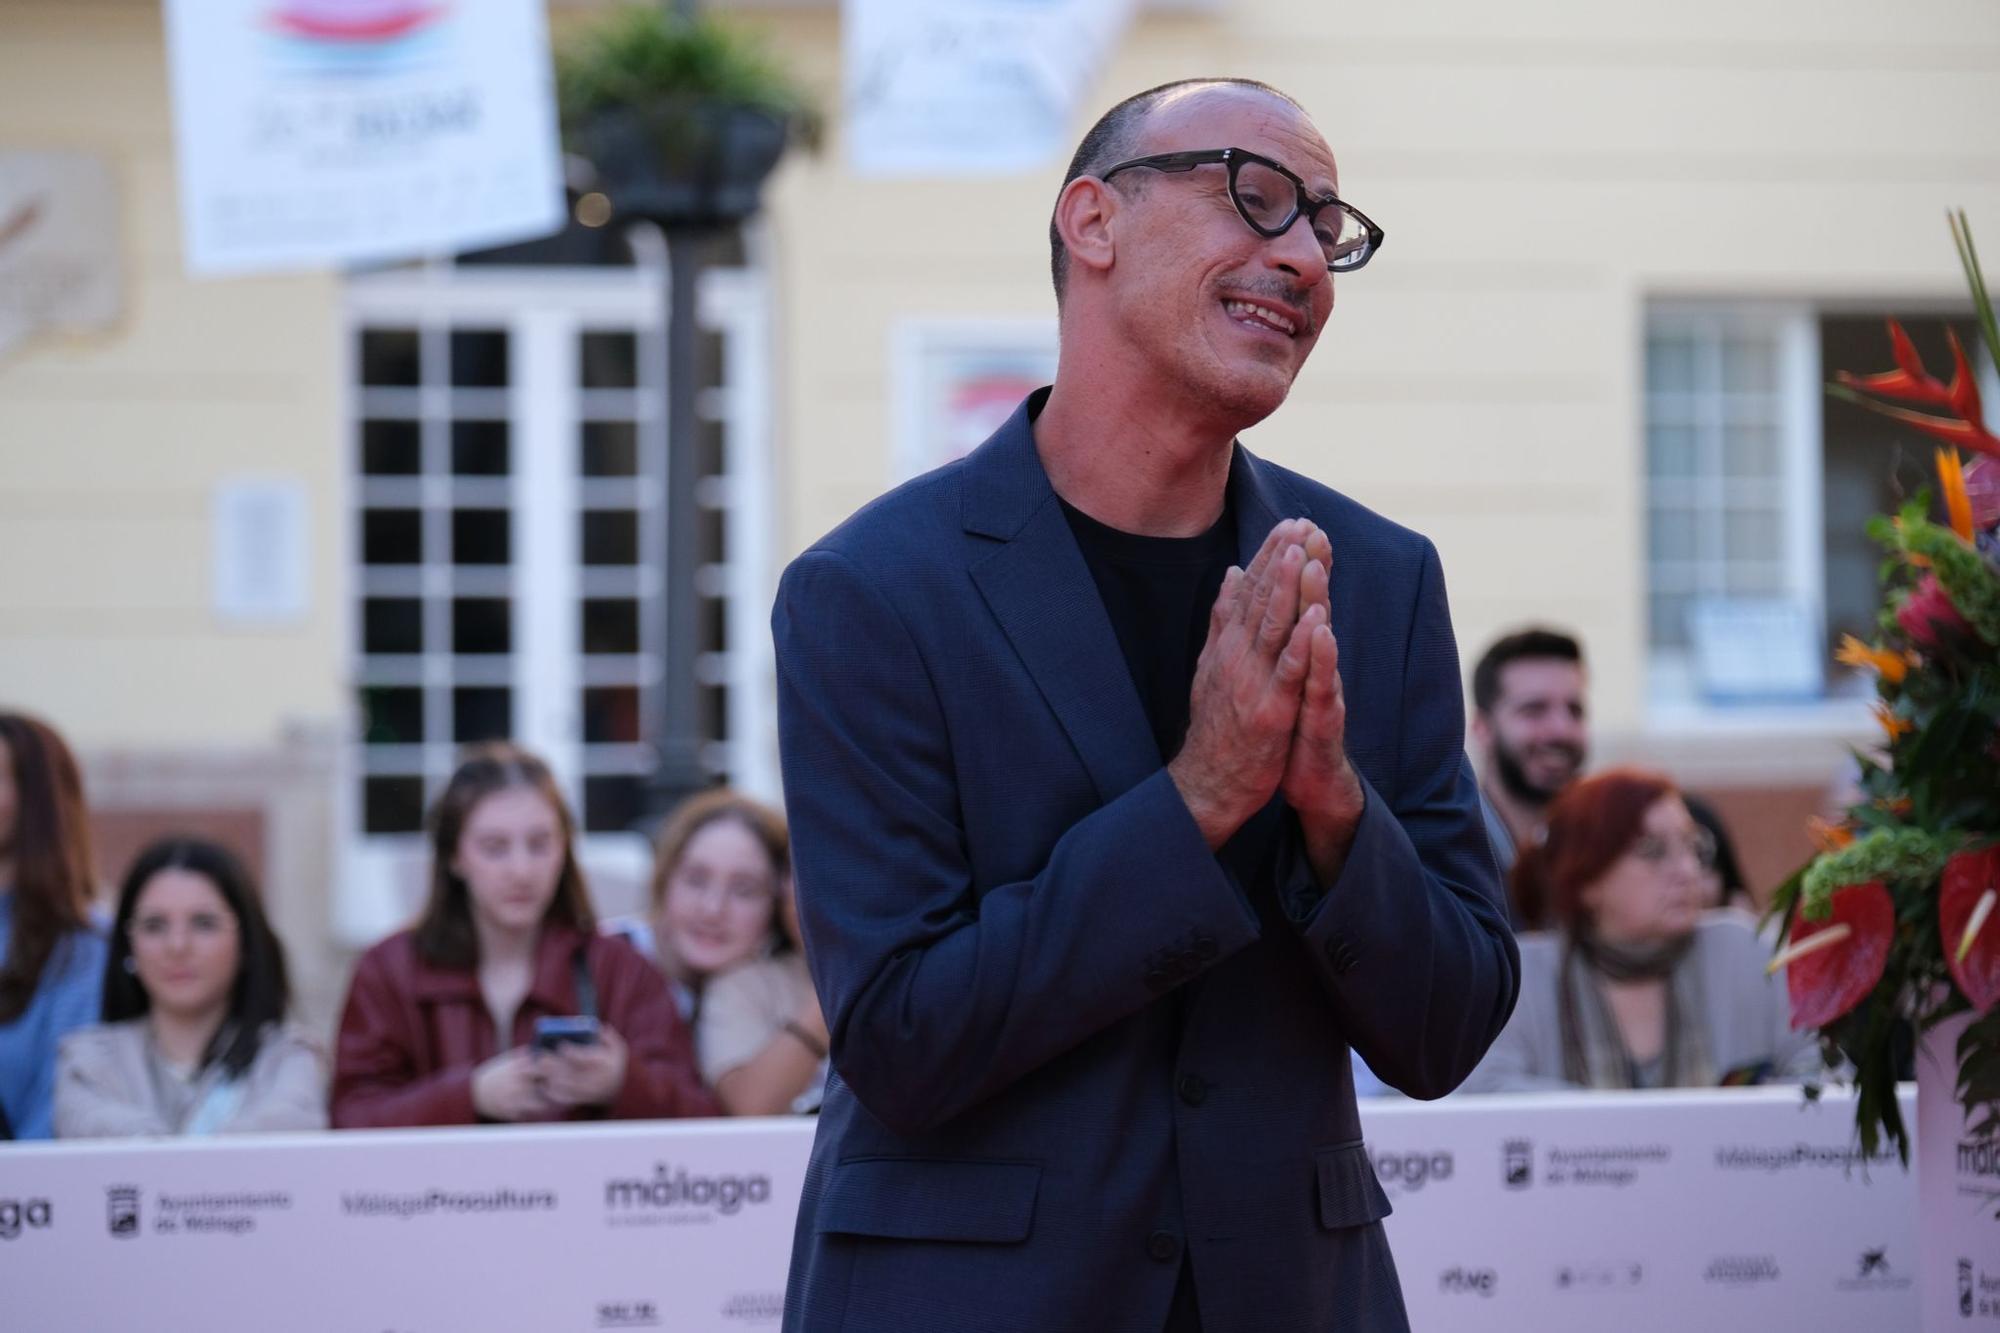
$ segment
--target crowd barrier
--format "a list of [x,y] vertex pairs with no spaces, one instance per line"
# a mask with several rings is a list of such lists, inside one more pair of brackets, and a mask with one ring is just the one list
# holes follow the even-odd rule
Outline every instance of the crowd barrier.
[[[141,1331],[419,1333],[776,1329],[780,1318],[792,1225],[815,1122],[777,1119],[291,1135],[239,1140],[128,1141],[0,1147],[0,1325],[12,1333]],[[1878,1333],[1917,1327],[1916,1183],[1895,1160],[1861,1161],[1852,1143],[1852,1103],[1836,1092],[1809,1103],[1796,1088],[1729,1091],[1499,1097],[1364,1105],[1369,1150],[1395,1210],[1387,1222],[1414,1330],[1531,1330]],[[1914,1090],[1904,1089],[1904,1116],[1913,1122]]]

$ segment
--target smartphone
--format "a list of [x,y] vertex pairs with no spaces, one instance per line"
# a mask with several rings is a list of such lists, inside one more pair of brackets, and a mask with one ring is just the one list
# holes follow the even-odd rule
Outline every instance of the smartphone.
[[577,1016],[549,1016],[536,1019],[531,1047],[535,1050],[553,1052],[567,1044],[590,1045],[600,1041],[600,1026],[597,1018]]

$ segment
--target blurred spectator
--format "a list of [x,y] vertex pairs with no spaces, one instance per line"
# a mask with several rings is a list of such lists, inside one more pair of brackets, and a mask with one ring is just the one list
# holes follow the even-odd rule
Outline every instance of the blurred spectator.
[[729,789],[714,789],[690,798],[671,815],[660,833],[653,885],[654,914],[650,933],[653,952],[695,1013],[696,1050],[702,1072],[731,1115],[773,1114],[816,1106],[829,1037],[805,964],[791,898],[789,840],[782,814]]
[[52,1134],[51,1105],[58,1044],[63,1035],[99,1021],[106,946],[100,925],[91,919],[95,889],[86,812],[78,766],[63,739],[45,723],[18,713],[0,712],[0,1138],[44,1139]]
[[103,981],[103,1025],[72,1033],[60,1046],[54,1117],[58,1138],[239,1133],[318,1129],[326,1127],[324,1057],[300,1031],[282,1024],[290,998],[284,954],[261,909],[259,892],[241,862],[225,848],[205,840],[186,838],[157,841],[138,856],[121,889]]
[[[1470,731],[1480,750],[1480,790],[1487,831],[1504,881],[1520,853],[1540,840],[1550,802],[1579,775],[1586,762],[1590,742],[1586,696],[1586,673],[1579,641],[1567,634],[1540,626],[1507,635],[1490,646],[1476,665],[1472,682],[1474,709]],[[1521,902],[1509,891],[1515,929],[1546,929],[1548,921],[1524,913]]]
[[1714,806],[1703,798],[1684,792],[1682,798],[1691,817],[1708,834],[1713,853],[1704,864],[1702,876],[1702,903],[1705,908],[1724,908],[1741,911],[1755,918],[1757,905],[1746,882],[1727,828]]
[[1607,1088],[1699,1087],[1811,1076],[1819,1066],[1811,1035],[1791,1032],[1783,978],[1765,975],[1768,953],[1739,913],[1703,914],[1700,901],[1702,866],[1711,844],[1666,778],[1628,768],[1581,780],[1553,802],[1545,841],[1525,853],[1514,872],[1547,886],[1558,933],[1521,938],[1522,985],[1516,1010],[1494,1046],[1463,1087],[1470,1092],[1576,1087]]
[[[456,771],[432,811],[433,862],[429,900],[416,926],[379,943],[359,960],[338,1037],[330,1118],[340,1128],[606,1117],[623,1119],[717,1114],[718,1105],[696,1076],[688,1032],[660,975],[623,940],[599,934],[575,851],[573,818],[544,763],[515,745],[498,743],[474,748]],[[557,1029],[591,1027],[593,1038],[567,1041]],[[573,1014],[583,1023],[547,1023]]]

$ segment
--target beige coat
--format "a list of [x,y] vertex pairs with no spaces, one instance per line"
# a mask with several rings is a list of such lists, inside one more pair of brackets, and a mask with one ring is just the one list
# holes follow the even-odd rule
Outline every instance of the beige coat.
[[[190,1078],[183,1077],[161,1058],[150,1037],[145,1019],[81,1029],[65,1039],[59,1050],[54,1103],[55,1132],[58,1139],[186,1134],[224,1078],[217,1064]],[[218,1094],[217,1105],[228,1108],[213,1126],[213,1132],[230,1134],[323,1129],[326,1125],[326,1061],[320,1049],[294,1027],[270,1028],[237,1089]]]

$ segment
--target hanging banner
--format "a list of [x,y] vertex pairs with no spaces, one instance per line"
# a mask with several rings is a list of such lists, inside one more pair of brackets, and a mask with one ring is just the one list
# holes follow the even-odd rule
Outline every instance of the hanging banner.
[[103,159],[81,153],[0,151],[0,355],[38,332],[87,333],[109,330],[120,314],[122,271],[119,249],[119,208],[112,174]]
[[858,174],[959,176],[1027,172],[1062,165],[1073,146],[1075,113],[1136,8],[1136,0],[843,0],[846,133],[850,165]]
[[186,265],[198,277],[396,260],[533,238],[560,228],[565,208],[548,39],[542,0],[168,0],[165,6]]

